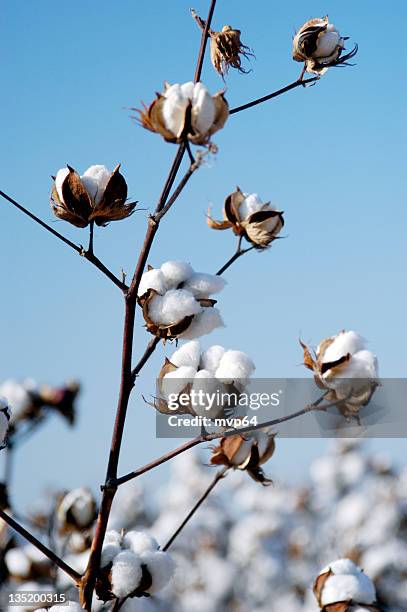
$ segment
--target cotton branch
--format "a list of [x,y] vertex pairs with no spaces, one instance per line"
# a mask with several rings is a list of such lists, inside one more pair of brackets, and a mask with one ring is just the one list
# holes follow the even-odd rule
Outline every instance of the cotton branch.
[[0,190],[0,196],[2,197],[45,229],[86,259],[102,272],[106,276],[117,286],[123,291],[127,291],[127,286],[114,275],[93,253],[93,229],[91,229],[91,234],[90,247],[87,251],[81,246],[74,243],[57,231],[4,192]]
[[170,538],[162,549],[163,551],[167,551],[174,541],[190,520],[194,515],[199,508],[215,487],[220,480],[224,478],[229,468],[227,466],[217,472],[214,478],[209,486],[204,493],[199,499],[191,510],[174,533]]
[[71,577],[74,582],[78,585],[81,579],[81,575],[67,564],[57,555],[43,544],[33,535],[0,508],[0,517],[11,527],[39,550],[49,559],[68,575]]
[[216,275],[219,276],[223,274],[236,260],[246,253],[254,249],[256,247],[254,246],[249,247],[245,249],[241,249],[242,238],[244,237],[240,236],[238,240],[236,251],[232,257],[216,272]]

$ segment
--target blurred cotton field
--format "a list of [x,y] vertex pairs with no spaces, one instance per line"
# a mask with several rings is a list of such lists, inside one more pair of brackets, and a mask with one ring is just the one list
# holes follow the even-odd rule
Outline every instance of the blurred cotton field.
[[[300,487],[280,481],[275,474],[272,486],[263,487],[251,480],[245,472],[231,471],[205,501],[171,546],[170,553],[176,568],[168,567],[165,583],[173,570],[173,578],[156,594],[152,588],[151,596],[128,599],[121,609],[125,611],[216,612],[312,612],[320,609],[311,589],[320,570],[336,559],[347,557],[364,570],[363,580],[373,579],[377,595],[376,604],[389,612],[401,612],[407,610],[407,469],[398,472],[384,456],[371,454],[360,441],[344,439],[332,443],[328,452],[310,465],[309,476]],[[123,554],[117,531],[124,529],[131,534],[140,530],[154,537],[161,549],[212,480],[216,468],[208,468],[208,451],[184,453],[170,463],[170,476],[165,486],[155,490],[133,481],[121,486],[115,499],[109,525],[117,551],[106,551],[105,557]],[[2,552],[1,571],[3,590],[12,585],[13,589],[64,592],[71,601],[77,600],[77,592],[67,575],[55,571],[45,557],[2,524],[1,534]],[[63,530],[53,535],[54,544],[68,563],[78,571],[83,571],[89,552],[89,530]],[[57,513],[60,525],[69,504],[79,502],[79,491],[59,500]],[[27,520],[37,524],[36,534],[44,540],[48,528],[27,508]],[[52,511],[54,497],[41,499],[43,518]],[[111,609],[111,603],[104,604],[94,599],[94,610]],[[89,492],[85,489],[89,507],[87,517],[92,515]],[[269,475],[273,478],[272,458],[267,465]],[[352,610],[377,609],[353,606]],[[13,611],[36,609],[12,607]],[[137,552],[146,554],[138,545]]]

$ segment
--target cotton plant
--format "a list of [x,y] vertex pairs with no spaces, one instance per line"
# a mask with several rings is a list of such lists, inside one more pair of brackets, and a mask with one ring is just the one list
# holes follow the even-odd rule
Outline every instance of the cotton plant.
[[213,345],[203,352],[200,343],[196,339],[184,344],[172,354],[170,358],[166,358],[158,376],[157,387],[157,396],[154,401],[154,405],[158,411],[167,414],[192,414],[213,419],[227,412],[233,412],[237,407],[241,393],[245,390],[255,369],[254,363],[244,352],[236,350],[227,350],[220,345]]
[[214,220],[211,216],[211,209],[209,208],[207,216],[207,224],[211,229],[220,230],[232,229],[235,235],[243,237],[257,249],[264,249],[269,247],[277,238],[284,225],[283,212],[277,210],[271,206],[269,202],[263,202],[257,193],[243,193],[238,186],[236,191],[227,196],[224,206],[223,213],[224,219],[220,221]]
[[224,324],[218,309],[214,307],[216,301],[209,296],[221,292],[227,282],[219,276],[203,273],[195,272],[190,264],[182,261],[167,261],[159,268],[151,268],[142,275],[138,291],[138,302],[142,309],[147,331],[161,339],[193,339],[209,333]]
[[102,551],[101,568],[96,588],[96,592],[99,598],[106,601],[116,598],[121,598],[155,594],[166,586],[172,577],[174,570],[174,563],[170,554],[160,550],[157,541],[146,532],[136,531],[130,531],[126,533],[113,531],[107,532]]
[[143,127],[159,134],[168,142],[180,143],[187,139],[194,144],[201,145],[207,145],[212,135],[223,127],[228,118],[229,108],[222,91],[212,96],[202,82],[194,83],[190,81],[183,84],[171,84],[165,83],[163,93],[159,94],[149,107],[144,106],[144,110],[138,110],[140,117],[140,122]]
[[379,384],[378,375],[378,364],[377,357],[366,348],[367,344],[365,339],[359,334],[353,331],[343,331],[322,340],[318,346],[314,357],[307,345],[301,342],[304,352],[304,365],[313,371],[315,380],[318,386],[327,391],[326,399],[337,402],[339,411],[348,419],[352,417],[358,418],[359,411],[370,402],[372,396]]

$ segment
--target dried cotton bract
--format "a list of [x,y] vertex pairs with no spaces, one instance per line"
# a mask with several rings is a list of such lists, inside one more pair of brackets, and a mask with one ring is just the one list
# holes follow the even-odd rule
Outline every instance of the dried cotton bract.
[[293,60],[300,62],[305,62],[305,70],[312,74],[323,75],[329,67],[349,65],[347,61],[356,55],[358,48],[357,44],[349,53],[342,55],[345,42],[349,37],[342,37],[333,24],[329,23],[328,16],[322,18],[315,18],[308,21],[302,26],[296,34],[293,40]]
[[266,478],[262,469],[260,466],[268,461],[275,451],[275,434],[267,430],[258,430],[251,433],[234,435],[221,438],[219,445],[213,448],[211,460],[211,464],[218,465],[224,465],[234,469],[245,470],[255,480],[264,485],[271,484],[270,480]]
[[0,450],[4,448],[7,444],[7,436],[11,414],[10,408],[6,399],[0,396]]
[[237,190],[228,196],[225,201],[223,213],[225,219],[221,221],[214,220],[210,215],[210,208],[207,217],[207,222],[210,228],[218,230],[223,230],[231,228],[236,235],[244,237],[258,249],[263,249],[269,247],[276,238],[284,225],[283,213],[272,208],[269,203],[263,203],[257,194],[251,194],[243,193],[238,187]]
[[57,508],[57,517],[59,530],[61,534],[66,534],[72,532],[85,530],[91,527],[97,515],[97,509],[96,502],[90,490],[84,487],[73,490],[65,494],[60,501]]
[[336,335],[326,338],[318,345],[314,359],[309,348],[304,343],[300,342],[304,352],[304,365],[313,371],[315,380],[319,387],[328,391],[327,400],[341,402],[337,407],[346,418],[357,417],[361,407],[368,404],[378,384],[378,364],[376,356],[365,348],[367,343],[360,335],[353,331],[342,331]]
[[[183,414],[187,413],[212,418],[218,417],[225,411],[231,410],[237,405],[240,395],[248,384],[249,380],[255,369],[253,361],[243,352],[234,350],[227,350],[219,345],[214,345],[202,352],[198,341],[192,340],[179,348],[162,366],[157,383],[157,395],[154,406],[158,411],[167,414]],[[181,393],[189,397],[188,401],[180,401]]]
[[208,144],[211,136],[223,127],[228,117],[229,111],[227,102],[223,96],[223,92],[218,92],[213,97],[202,83],[186,82],[188,83],[170,85],[166,82],[163,94],[157,94],[157,98],[149,107],[142,110],[136,109],[140,116],[140,122],[143,127],[149,130],[160,134],[167,142],[180,143],[188,139],[194,144],[203,145]]
[[226,283],[221,277],[202,273],[196,273],[188,263],[176,261],[168,261],[158,269],[151,268],[143,274],[138,291],[138,302],[142,308],[147,330],[158,337],[164,339],[181,338],[192,339],[209,333],[214,329],[224,324],[218,310],[214,306],[217,300],[209,299],[211,295],[222,290]]
[[240,40],[241,30],[233,29],[230,25],[225,25],[220,32],[210,32],[211,41],[210,45],[211,61],[216,71],[223,77],[226,75],[230,67],[237,69],[240,73],[248,73],[241,66],[241,56],[247,58],[252,55],[248,46],[244,45]]
[[102,552],[101,567],[100,574],[97,580],[96,587],[97,596],[104,601],[116,598],[148,596],[157,592],[164,588],[170,580],[174,572],[174,563],[172,558],[168,553],[161,551],[155,539],[144,532],[132,531],[119,533],[113,530],[107,532]]
[[126,203],[127,193],[127,185],[125,179],[119,171],[120,163],[112,173],[104,165],[93,165],[81,176],[70,166],[59,170],[55,178],[51,196],[51,208],[57,217],[83,229],[93,220],[98,226],[106,226],[109,222],[125,219],[133,213],[136,203]]
[[365,610],[375,612],[380,612],[380,609],[376,602],[376,592],[375,587],[371,579],[357,566],[350,559],[338,559],[322,570],[315,581],[313,591],[320,607],[323,612],[353,612]]

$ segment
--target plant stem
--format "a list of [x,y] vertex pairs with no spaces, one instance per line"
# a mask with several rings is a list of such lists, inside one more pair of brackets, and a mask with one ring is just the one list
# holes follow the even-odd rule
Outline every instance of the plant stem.
[[221,275],[239,258],[246,253],[254,249],[256,247],[252,246],[242,250],[241,246],[242,240],[242,236],[240,236],[238,240],[237,248],[236,251],[232,257],[220,268],[216,274],[220,276]]
[[288,85],[278,90],[260,98],[254,100],[238,107],[232,108],[229,112],[230,115],[234,114],[255,106],[263,103],[269,100],[279,96],[291,90],[301,86],[306,86],[307,84],[314,83],[321,78],[317,76],[305,80],[299,79]]
[[90,223],[89,227],[90,231],[89,240],[88,253],[92,255],[93,255],[93,251],[94,235],[94,222],[93,219]]
[[0,508],[0,517],[11,527],[23,537],[32,544],[61,569],[72,578],[74,582],[78,585],[82,576],[67,564],[57,555],[43,544],[33,535]]
[[154,337],[148,344],[143,355],[142,356],[139,361],[133,369],[131,375],[134,382],[135,380],[141,370],[152,354],[159,343],[161,338]]
[[224,478],[229,468],[227,466],[222,469],[218,471],[211,483],[204,493],[199,499],[191,510],[174,533],[170,538],[162,549],[163,551],[167,551],[174,541],[190,520],[194,515],[201,505],[209,495],[215,487],[220,480]]

